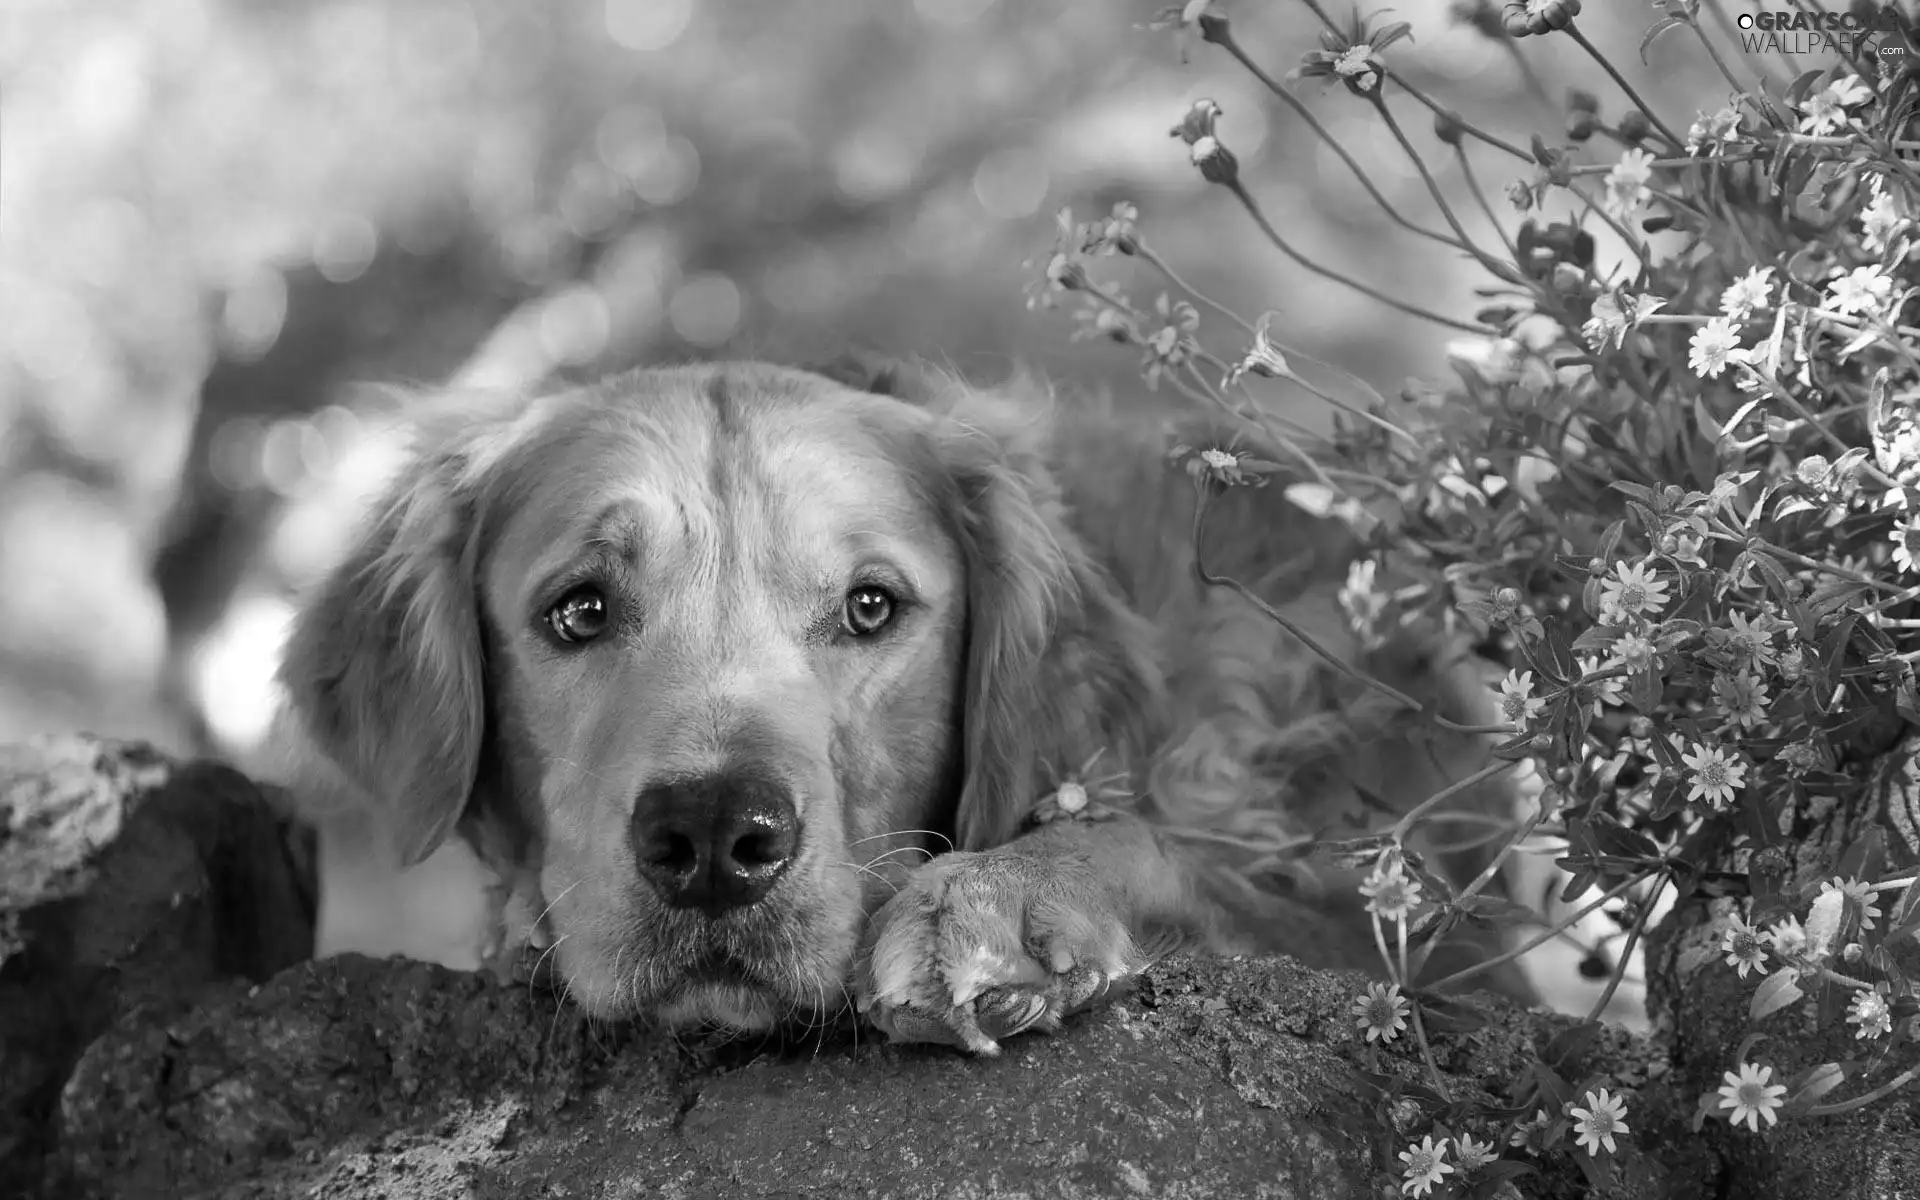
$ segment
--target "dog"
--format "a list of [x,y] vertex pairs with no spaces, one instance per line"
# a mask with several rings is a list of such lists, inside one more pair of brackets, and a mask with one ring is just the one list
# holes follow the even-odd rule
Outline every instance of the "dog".
[[[421,405],[411,457],[349,555],[299,611],[280,668],[287,736],[309,749],[293,791],[319,810],[369,813],[400,865],[417,864],[451,838],[471,844],[527,915],[496,952],[531,946],[572,1000],[597,1017],[648,1017],[671,1027],[766,1031],[855,1011],[892,1037],[992,1054],[1011,1035],[1049,1028],[1176,949],[1258,947],[1276,927],[1312,918],[1299,896],[1269,881],[1275,850],[1380,796],[1403,808],[1456,779],[1470,745],[1436,757],[1408,737],[1407,714],[1341,679],[1245,599],[1195,574],[1195,482],[1167,465],[1161,426],[1094,401],[1066,402],[1029,380],[985,390],[929,368],[720,363],[651,369],[535,396],[448,396]],[[1355,548],[1341,527],[1303,513],[1275,488],[1230,488],[1211,500],[1203,547],[1209,571],[1233,575],[1355,663],[1386,664],[1473,721],[1483,689],[1423,644],[1364,654],[1332,598]]]

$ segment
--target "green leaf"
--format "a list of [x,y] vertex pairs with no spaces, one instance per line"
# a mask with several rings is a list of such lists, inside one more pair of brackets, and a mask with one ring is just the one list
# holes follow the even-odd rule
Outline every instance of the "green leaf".
[[1374,51],[1384,50],[1401,39],[1413,40],[1410,22],[1397,22],[1380,28],[1374,32],[1369,40]]
[[1788,1083],[1790,1093],[1782,1115],[1791,1116],[1803,1113],[1815,1105],[1824,1096],[1839,1086],[1846,1079],[1846,1070],[1839,1062],[1826,1062],[1810,1068]]
[[1647,669],[1636,672],[1630,677],[1629,701],[1640,712],[1651,715],[1657,711],[1663,694],[1663,679],[1653,667],[1649,665]]
[[1768,977],[1757,989],[1750,1004],[1749,1020],[1758,1021],[1793,1004],[1806,995],[1798,985],[1795,973],[1785,971]]
[[1592,625],[1585,630],[1573,641],[1573,649],[1577,652],[1603,652],[1609,650],[1627,631],[1626,626]]
[[1658,508],[1660,504],[1659,496],[1654,490],[1643,485],[1627,481],[1615,480],[1609,486],[1632,498],[1640,501],[1650,508]]
[[1662,18],[1654,23],[1643,37],[1639,47],[1639,55],[1644,65],[1648,63],[1647,52],[1655,40],[1673,28],[1687,24],[1681,18],[1669,15]]
[[1576,1059],[1588,1049],[1604,1027],[1598,1019],[1581,1022],[1561,1031],[1552,1038],[1542,1053],[1542,1059],[1559,1071],[1564,1072],[1570,1068],[1570,1060]]
[[1851,843],[1844,852],[1835,868],[1835,873],[1842,878],[1870,879],[1877,875],[1884,860],[1885,840],[1882,829],[1877,825],[1872,825],[1862,836]]
[[1541,922],[1543,916],[1531,907],[1509,900],[1482,893],[1458,902],[1454,908],[1469,922],[1486,927],[1497,927],[1504,924]]
[[1315,848],[1317,854],[1346,869],[1363,870],[1372,868],[1382,852],[1394,845],[1394,839],[1391,834],[1378,834],[1355,838],[1320,842]]
[[1612,559],[1624,531],[1625,525],[1624,519],[1616,520],[1603,532],[1594,555],[1604,561]]
[[1895,941],[1920,929],[1920,873],[1902,892],[1899,900],[1890,911],[1891,918],[1895,923],[1887,936],[1888,941]]
[[1489,1015],[1486,1010],[1461,998],[1427,993],[1415,993],[1424,1025],[1430,1030],[1462,1033],[1484,1028],[1489,1022]]

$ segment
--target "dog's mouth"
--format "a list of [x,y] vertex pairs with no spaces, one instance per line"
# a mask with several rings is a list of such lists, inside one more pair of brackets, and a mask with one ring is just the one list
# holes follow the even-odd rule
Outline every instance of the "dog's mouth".
[[803,1019],[819,1020],[825,1016],[818,998],[804,999],[769,978],[764,968],[743,957],[721,950],[708,951],[680,972],[677,983],[656,1009],[657,1018],[669,1027],[755,1033],[776,1031]]

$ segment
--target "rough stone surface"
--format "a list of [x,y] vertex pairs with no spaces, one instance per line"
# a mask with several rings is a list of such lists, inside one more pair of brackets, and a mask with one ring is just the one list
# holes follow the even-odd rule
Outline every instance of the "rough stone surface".
[[[694,1049],[640,1029],[597,1027],[545,997],[422,965],[344,957],[289,970],[264,987],[226,986],[171,1014],[127,1022],[98,1042],[81,1063],[63,1101],[68,1197],[327,1197],[339,1200],[542,1197],[1170,1197],[1340,1198],[1370,1196],[1395,1179],[1379,1170],[1402,1139],[1386,1131],[1380,1085],[1415,1080],[1419,1064],[1406,1048],[1382,1053],[1358,1043],[1346,1012],[1360,977],[1309,970],[1288,959],[1171,961],[1122,1001],[1071,1023],[1061,1036],[1015,1040],[997,1061],[834,1037],[782,1049]],[[1522,1012],[1488,997],[1501,1021],[1438,1043],[1456,1099],[1504,1084],[1566,1021]],[[1694,1155],[1668,1156],[1656,1135],[1622,1145],[1619,1197],[1710,1193],[1712,1165]],[[1645,1079],[1644,1047],[1624,1036],[1591,1052],[1615,1076]],[[1530,1196],[1575,1195],[1577,1177],[1532,1178]]]
[[88,1044],[130,1009],[187,1000],[209,984],[237,977],[261,980],[312,955],[313,896],[310,838],[287,827],[246,778],[213,763],[175,765],[139,745],[68,736],[0,747],[0,1196],[21,1195],[39,1175],[61,1087]]

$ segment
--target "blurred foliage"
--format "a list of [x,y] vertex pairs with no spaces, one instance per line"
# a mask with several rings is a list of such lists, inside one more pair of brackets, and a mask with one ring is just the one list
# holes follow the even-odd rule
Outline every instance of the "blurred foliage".
[[[1126,366],[1021,312],[1022,260],[1045,244],[1054,207],[1137,198],[1199,286],[1231,305],[1276,295],[1303,298],[1278,313],[1292,340],[1389,386],[1436,349],[1433,333],[1385,320],[1362,296],[1332,291],[1285,260],[1238,258],[1213,244],[1230,202],[1205,191],[1167,127],[1201,93],[1219,100],[1245,176],[1302,243],[1415,301],[1451,294],[1461,266],[1399,246],[1330,153],[1249,82],[1188,70],[1144,2],[988,0],[314,0],[12,0],[0,10],[0,677],[0,736],[83,725],[184,746],[206,739],[188,670],[194,649],[250,590],[283,591],[326,556],[327,520],[297,516],[302,502],[339,520],[342,467],[382,410],[367,381],[520,383],[693,354],[826,354],[848,343],[942,358],[990,379],[1017,357],[1076,385],[1138,391]],[[1400,5],[1436,16],[1402,66],[1470,115],[1498,117],[1527,83],[1496,45],[1443,21],[1438,0]],[[1394,199],[1421,195],[1419,181],[1361,113],[1327,117]],[[1289,4],[1245,5],[1240,36],[1282,60],[1312,44],[1313,25]],[[258,673],[260,646],[234,651]]]

